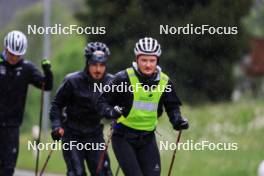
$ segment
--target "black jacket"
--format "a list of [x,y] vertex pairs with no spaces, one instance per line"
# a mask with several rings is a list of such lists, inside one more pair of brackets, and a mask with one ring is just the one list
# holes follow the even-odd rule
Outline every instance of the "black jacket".
[[[111,118],[110,113],[111,109],[116,105],[117,105],[124,108],[123,113],[124,116],[126,117],[129,113],[132,106],[133,100],[133,96],[132,92],[129,91],[123,92],[114,89],[113,91],[104,92],[100,97],[97,105],[98,111],[101,115],[106,117],[107,118]],[[163,112],[163,105],[171,121],[181,115],[180,110],[181,102],[177,95],[176,94],[175,88],[171,80],[169,80],[167,85],[171,88],[171,91],[163,92],[163,93],[159,102],[158,111],[158,116],[161,116]],[[120,85],[130,85],[130,81],[127,73],[126,70],[122,70],[124,71],[121,71],[116,74],[111,87],[117,88],[119,84]],[[142,84],[142,85],[146,85],[150,86],[159,84],[158,74],[155,74],[151,77],[147,77],[143,75],[133,67],[134,70],[139,80]]]
[[44,72],[45,76],[43,76],[39,70],[29,61],[23,59],[15,65],[11,65],[7,62],[6,62],[1,54],[0,56],[2,61],[0,64],[0,126],[20,126],[23,120],[23,116],[26,98],[29,83],[40,89],[43,81],[45,84],[45,90],[52,90],[52,84],[53,78],[51,70]]
[[99,128],[102,117],[96,112],[95,108],[98,98],[102,92],[94,91],[94,83],[99,84],[109,84],[113,77],[112,75],[108,74],[105,75],[102,81],[95,82],[85,71],[78,72],[72,73],[66,76],[63,82],[59,88],[53,101],[52,102],[52,106],[50,110],[50,119],[52,123],[52,128],[62,127],[66,130],[71,131],[71,133],[81,134],[85,134],[92,133]]

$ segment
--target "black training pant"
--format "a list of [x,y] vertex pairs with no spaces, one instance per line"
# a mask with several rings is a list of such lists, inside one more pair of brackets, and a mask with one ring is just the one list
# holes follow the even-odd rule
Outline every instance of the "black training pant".
[[147,134],[143,134],[124,131],[121,132],[115,129],[112,139],[113,150],[121,168],[126,176],[160,176],[161,169],[160,164],[160,158],[159,149],[158,149],[154,132]]
[[11,176],[14,174],[14,170],[15,168],[19,150],[19,127],[0,127],[0,141],[1,139],[0,146],[0,176]]
[[[87,165],[91,176],[95,176],[96,174],[96,170],[98,165],[100,154],[104,151],[102,150],[97,150],[96,151],[97,147],[95,147],[91,150],[81,149],[83,150],[78,150],[77,146],[72,148],[72,150],[63,150],[63,154],[67,167],[67,176],[86,176],[85,167],[85,161]],[[75,135],[65,132],[65,134],[62,139],[63,144],[68,143],[69,145],[71,141],[75,141],[78,143],[87,144],[89,143],[93,145],[96,145],[100,143],[105,143],[102,132],[101,134],[96,135],[88,136],[90,135],[79,136]],[[112,176],[112,174],[110,166],[110,161],[108,156],[106,153],[105,159],[103,163],[103,167],[101,172],[100,172],[99,176]],[[89,148],[93,148],[89,144]]]

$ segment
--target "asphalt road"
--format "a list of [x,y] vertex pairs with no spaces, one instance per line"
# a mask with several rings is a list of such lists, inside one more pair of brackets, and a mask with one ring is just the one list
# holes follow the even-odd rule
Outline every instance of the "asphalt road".
[[[23,170],[18,170],[18,168],[15,172],[14,176],[35,176],[34,173],[35,172]],[[45,173],[44,176],[62,176],[64,175],[57,174]]]

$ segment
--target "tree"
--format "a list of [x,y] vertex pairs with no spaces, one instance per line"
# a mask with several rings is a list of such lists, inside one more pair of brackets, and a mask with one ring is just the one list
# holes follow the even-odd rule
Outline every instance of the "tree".
[[[213,101],[229,99],[233,86],[233,82],[231,73],[232,65],[242,54],[246,47],[247,39],[241,26],[240,19],[247,13],[251,3],[251,0],[236,0],[232,1],[226,0],[179,0],[175,1],[169,0],[157,1],[129,0],[125,1],[119,0],[115,1],[97,0],[86,0],[87,12],[77,14],[77,16],[84,26],[105,26],[107,31],[106,35],[91,35],[87,38],[92,41],[97,40],[105,42],[109,45],[112,52],[112,56],[109,65],[111,71],[118,71],[130,65],[134,57],[133,50],[135,42],[141,37],[150,36],[158,39],[162,45],[163,53],[160,59],[164,71],[167,72],[176,83],[177,89],[181,97],[187,100],[195,101],[208,100],[208,99]],[[211,26],[233,26],[238,27],[238,34],[234,35],[212,35],[208,34],[202,35],[186,35],[182,34],[178,35],[171,35],[160,34],[160,25],[179,26],[185,26],[192,23],[194,27],[207,24]]]
[[264,25],[263,21],[264,15],[264,2],[262,1],[256,1],[254,5],[250,10],[249,14],[243,19],[243,22],[244,26],[249,34],[254,37],[264,37]]

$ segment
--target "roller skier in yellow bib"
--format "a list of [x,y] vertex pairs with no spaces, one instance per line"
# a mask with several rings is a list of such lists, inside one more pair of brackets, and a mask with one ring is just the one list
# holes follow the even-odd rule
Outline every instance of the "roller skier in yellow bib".
[[[133,62],[132,67],[117,73],[112,83],[113,90],[105,92],[100,96],[97,105],[98,110],[102,116],[109,118],[117,119],[117,123],[114,128],[112,139],[113,150],[121,168],[126,176],[143,176],[159,176],[161,172],[160,154],[158,149],[154,132],[158,121],[158,117],[162,115],[164,105],[170,121],[174,129],[177,130],[187,129],[189,127],[187,119],[183,118],[180,111],[181,102],[176,94],[175,88],[172,82],[166,74],[162,72],[158,64],[161,53],[161,47],[157,40],[149,37],[146,37],[139,40],[136,44],[134,50],[136,58],[136,62]],[[120,85],[128,86],[122,90],[129,90],[127,91],[123,91],[117,90]]]

